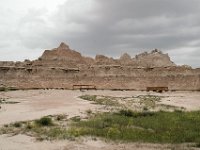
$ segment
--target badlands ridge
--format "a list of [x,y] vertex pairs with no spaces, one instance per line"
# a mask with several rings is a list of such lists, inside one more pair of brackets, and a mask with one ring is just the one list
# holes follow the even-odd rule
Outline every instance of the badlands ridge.
[[124,54],[118,59],[109,58],[102,55],[97,55],[95,59],[83,56],[78,52],[70,49],[70,47],[64,43],[61,43],[59,47],[51,50],[45,50],[41,57],[33,61],[26,60],[22,62],[0,61],[0,87],[20,89],[73,89],[77,84],[78,86],[85,85],[90,85],[98,89],[121,90],[145,90],[149,87],[166,87],[170,90],[177,90],[200,91],[200,69],[193,69],[188,66],[178,66],[171,61],[169,56],[156,49],[149,53],[145,52],[137,55],[133,58],[126,53]]

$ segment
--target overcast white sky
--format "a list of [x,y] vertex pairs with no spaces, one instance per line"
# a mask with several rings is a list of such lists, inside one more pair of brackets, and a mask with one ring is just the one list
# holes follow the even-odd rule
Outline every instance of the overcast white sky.
[[173,61],[177,64],[187,64],[196,67],[200,67],[200,0],[56,0],[0,0],[0,60],[14,60],[35,59],[39,57],[45,49],[51,49],[58,46],[61,41],[66,42],[71,48],[80,52],[84,55],[93,56],[97,54],[104,54],[109,56],[118,57],[123,53],[127,52],[132,56],[141,52],[151,50],[156,48],[161,50],[165,53],[169,53]]

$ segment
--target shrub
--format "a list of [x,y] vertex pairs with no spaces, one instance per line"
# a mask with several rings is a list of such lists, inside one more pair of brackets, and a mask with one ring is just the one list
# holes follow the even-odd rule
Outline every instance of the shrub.
[[133,111],[128,109],[129,110],[125,110],[124,109],[120,110],[119,114],[122,115],[129,117],[133,117],[134,116],[134,112]]
[[60,121],[65,119],[65,115],[58,115],[56,118],[57,121]]
[[125,116],[128,117],[135,117],[133,118],[142,117],[152,116],[156,113],[148,111],[140,112],[134,112],[131,110],[123,110],[123,109],[119,111],[119,115]]
[[84,96],[80,96],[80,98],[85,100],[92,101],[96,101],[97,96],[95,95],[82,95]]
[[36,124],[42,126],[52,126],[53,124],[53,122],[51,118],[47,117],[43,117],[40,119],[35,121]]
[[143,107],[143,111],[148,111],[149,109],[147,107]]
[[88,115],[92,114],[92,110],[91,109],[87,109],[89,110],[86,110],[86,112]]
[[6,88],[4,87],[0,87],[0,91],[6,91]]
[[200,143],[197,143],[195,147],[200,148]]
[[14,127],[19,128],[23,125],[19,122],[15,122],[13,125]]
[[26,128],[26,129],[30,129],[29,130],[33,128],[32,124],[31,123],[27,123]]

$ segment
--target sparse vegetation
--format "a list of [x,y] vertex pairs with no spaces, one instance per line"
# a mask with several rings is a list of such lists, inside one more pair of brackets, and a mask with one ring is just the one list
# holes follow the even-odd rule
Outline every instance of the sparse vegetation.
[[[65,126],[61,125],[60,120],[59,121],[57,120],[57,116],[52,116],[52,119],[49,115],[48,117],[42,117],[41,119],[30,121],[20,122],[16,122],[12,124],[6,125],[5,126],[0,128],[0,134],[10,134],[14,135],[19,134],[25,134],[36,137],[36,139],[41,141],[44,140],[64,139],[71,139],[74,137],[70,137]],[[55,122],[56,120],[57,122]]]
[[171,105],[163,104],[160,103],[162,98],[164,98],[164,96],[148,95],[141,95],[130,97],[115,97],[107,96],[89,95],[82,95],[84,96],[80,96],[80,98],[86,100],[94,102],[92,103],[94,104],[103,105],[118,108],[116,107],[123,109],[133,109],[139,111],[147,111],[154,110],[158,111],[159,110],[168,111],[181,110],[185,110],[185,108],[183,107],[179,107]]
[[81,119],[81,117],[79,116],[75,116],[70,119],[75,122],[79,122]]
[[82,95],[84,96],[80,96],[80,98],[85,100],[92,101],[96,101],[97,96],[95,95]]
[[161,98],[160,96],[148,95],[140,95],[134,98],[138,98],[139,100],[140,105],[142,105],[145,107],[142,107],[146,109],[144,110],[153,109],[156,107],[157,102],[160,102]]
[[0,87],[0,92],[11,91],[12,91],[19,90],[13,87]]
[[13,124],[4,126],[5,127],[0,128],[0,134],[9,134],[7,133],[16,134],[28,134],[35,137],[39,140],[69,139],[73,140],[75,136],[76,137],[85,136],[102,137],[109,140],[117,140],[129,142],[137,142],[160,143],[196,143],[196,147],[198,147],[200,142],[200,111],[186,112],[181,111],[167,112],[162,111],[156,112],[151,112],[147,111],[143,112],[137,112],[130,110],[121,110],[117,112],[109,112],[96,114],[92,116],[87,120],[83,120],[78,116],[74,117],[69,120],[60,121],[56,119],[57,116],[48,117],[44,117],[40,119],[35,121],[21,122],[17,122]]
[[113,140],[131,141],[136,142],[164,143],[199,143],[200,141],[200,111],[190,112],[165,112],[161,111],[152,113],[153,112],[143,112],[141,113],[137,112],[133,112],[129,110],[122,110],[118,113],[107,113],[99,114],[90,119],[85,121],[81,121],[73,124],[72,133],[76,133],[76,136],[81,136],[88,135],[102,137]]
[[163,104],[157,104],[157,107],[159,107],[165,110],[172,110],[179,111],[183,111],[186,109],[184,107],[180,107],[171,105]]
[[82,95],[84,96],[80,96],[80,98],[86,100],[91,101],[95,104],[101,105],[112,106],[119,106],[120,105],[117,100],[116,101],[113,97],[103,96],[89,95]]
[[0,98],[0,104],[16,104],[20,102],[12,101],[7,101],[6,99],[2,98]]
[[[27,134],[35,137],[39,140],[69,139],[73,139],[76,137],[86,136],[99,137],[111,140],[129,142],[137,142],[160,143],[195,143],[198,148],[200,141],[200,111],[184,112],[184,108],[159,103],[162,97],[161,96],[147,95],[141,95],[133,97],[115,97],[107,96],[87,95],[79,97],[85,100],[91,101],[95,104],[110,106],[107,108],[114,108],[113,111],[94,114],[91,109],[85,111],[88,116],[84,118],[77,116],[67,119],[67,115],[63,114],[60,115],[43,117],[37,120],[24,122],[17,122],[0,128],[0,134]],[[140,107],[137,111],[133,111],[132,105],[136,105]],[[1,99],[0,104],[7,102],[5,99]],[[162,111],[156,110],[156,108],[161,108]],[[172,112],[165,112],[169,110]]]

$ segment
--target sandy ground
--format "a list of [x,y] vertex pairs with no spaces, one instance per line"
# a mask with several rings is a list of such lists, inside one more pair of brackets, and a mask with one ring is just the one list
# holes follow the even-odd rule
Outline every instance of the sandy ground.
[[[85,111],[89,109],[94,110],[98,110],[100,106],[91,104],[87,101],[82,100],[77,97],[87,94],[96,95],[127,97],[131,96],[144,95],[148,94],[166,96],[166,97],[162,99],[161,103],[171,105],[182,107],[185,107],[188,111],[193,110],[200,110],[200,92],[168,92],[160,94],[158,93],[152,93],[132,91],[108,91],[104,90],[100,91],[87,91],[83,92],[79,91],[52,90],[31,90],[29,91],[22,91],[0,92],[0,98],[5,98],[10,101],[21,102],[16,104],[2,104],[0,111],[0,126],[10,123],[14,122],[19,121],[31,120],[40,118],[46,115],[63,114],[63,113],[67,114],[71,117],[78,115],[83,115]],[[138,144],[116,144],[103,142],[100,140],[95,141],[91,140],[69,141],[57,141],[49,142],[51,141],[37,142],[34,138],[23,135],[10,136],[8,135],[0,135],[0,150],[28,150],[46,150],[44,149],[53,150],[66,150],[70,149],[75,150],[98,150],[103,149],[107,150],[114,149],[118,150],[145,149],[172,149],[167,146],[156,145],[148,144],[150,145]]]
[[[0,150],[103,150],[101,149],[108,150],[153,150],[157,149],[168,150],[174,149],[175,150],[185,150],[186,145],[172,145],[164,144],[166,145],[157,144],[153,144],[133,143],[121,143],[107,142],[100,140],[95,140],[95,141],[90,138],[82,139],[80,139],[76,141],[45,141],[41,142],[35,141],[35,139],[31,137],[24,135],[19,135],[8,137],[10,136],[4,135],[0,137]],[[196,150],[198,148],[191,148],[192,150]]]

